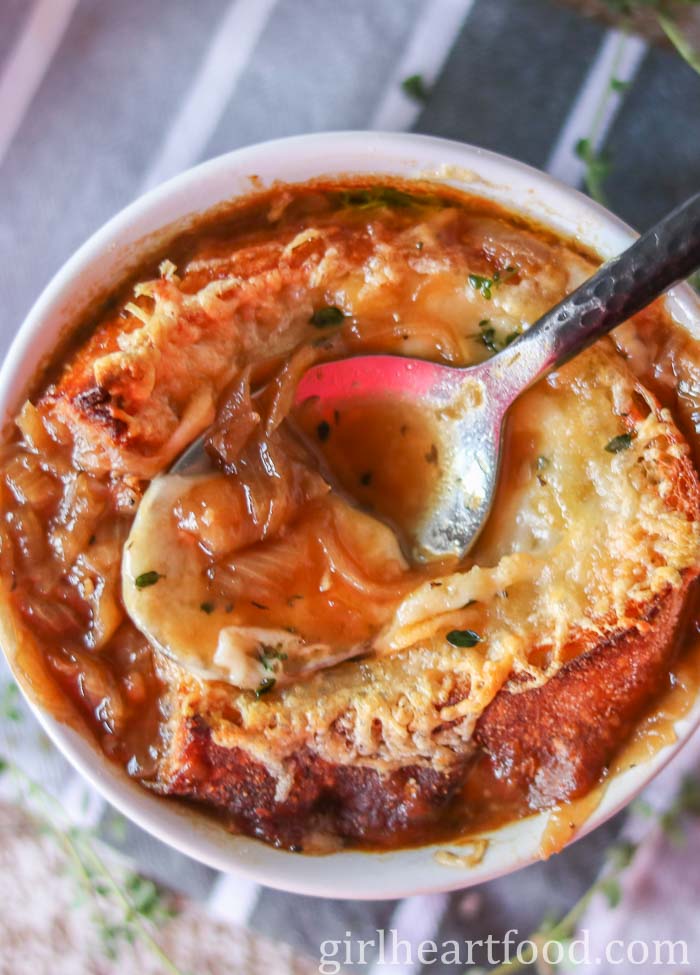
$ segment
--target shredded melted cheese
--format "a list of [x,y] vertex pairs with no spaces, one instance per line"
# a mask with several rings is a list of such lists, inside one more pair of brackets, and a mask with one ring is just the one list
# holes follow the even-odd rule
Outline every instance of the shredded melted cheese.
[[[208,609],[202,552],[187,522],[172,515],[193,479],[158,477],[146,492],[124,553],[123,596],[129,615],[162,652],[158,664],[170,687],[170,749],[165,761],[177,767],[185,742],[187,717],[201,715],[220,746],[243,748],[277,775],[279,798],[289,781],[285,765],[298,750],[309,747],[329,762],[363,764],[383,771],[417,763],[444,770],[465,758],[478,716],[514,674],[519,690],[548,681],[573,656],[630,627],[643,628],[646,610],[698,562],[699,535],[683,504],[684,446],[669,416],[640,388],[622,359],[604,342],[523,395],[510,417],[510,451],[492,518],[469,559],[454,572],[428,580],[411,575],[387,529],[333,496],[316,494],[289,530],[280,528],[260,547],[233,553],[225,567],[245,598],[231,608]],[[310,322],[313,309],[329,304],[343,309],[346,325],[324,342],[339,357],[370,347],[464,364],[487,357],[484,321],[497,343],[526,328],[591,271],[587,262],[556,242],[488,216],[470,215],[467,230],[449,206],[397,230],[371,212],[349,232],[331,215],[310,227],[242,246],[228,254],[201,254],[181,269],[166,261],[159,279],[138,285],[117,350],[97,356],[77,388],[61,384],[39,406],[44,424],[59,437],[68,429],[80,467],[149,479],[167,469],[177,453],[213,420],[215,400],[230,381],[268,356],[284,358],[319,339]],[[238,613],[242,603],[289,593],[295,563],[313,594],[299,628]],[[333,633],[321,625],[331,604],[346,614]],[[472,646],[458,646],[447,637],[455,629],[478,635]],[[102,399],[91,413],[80,396],[97,389]],[[496,267],[504,274],[487,289],[478,283]],[[140,576],[156,571],[157,585],[138,586]],[[628,449],[605,450],[624,433]]]
[[[679,586],[683,572],[697,564],[700,541],[699,524],[689,519],[677,491],[686,449],[670,419],[637,385],[622,361],[605,348],[596,348],[526,394],[516,406],[511,419],[511,443],[519,445],[515,461],[507,465],[493,515],[468,564],[459,571],[421,583],[384,606],[368,657],[321,669],[311,677],[258,700],[249,693],[234,694],[236,719],[230,720],[231,692],[181,679],[177,694],[187,694],[188,706],[206,714],[218,744],[242,747],[282,775],[286,759],[310,740],[320,756],[334,762],[360,763],[385,770],[416,761],[444,769],[463,756],[478,716],[513,674],[519,676],[518,691],[549,680],[571,657],[628,628],[644,628],[645,611],[670,586]],[[454,647],[446,637],[454,629],[473,631],[480,639],[473,647]],[[629,431],[629,445],[615,453],[605,448],[625,430]]]

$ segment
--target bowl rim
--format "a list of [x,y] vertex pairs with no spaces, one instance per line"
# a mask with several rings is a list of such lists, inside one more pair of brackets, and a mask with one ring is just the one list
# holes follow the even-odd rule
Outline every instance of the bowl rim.
[[[0,371],[0,415],[3,427],[14,416],[24,389],[66,323],[79,316],[74,305],[88,300],[75,289],[86,278],[92,294],[101,291],[129,265],[146,237],[222,202],[278,182],[299,183],[316,177],[381,174],[434,180],[497,200],[595,248],[605,258],[630,244],[636,235],[630,227],[588,197],[525,163],[470,145],[426,135],[353,131],[320,133],[273,140],[230,152],[191,168],[134,201],[96,231],[57,272],[40,295],[17,332]],[[460,889],[501,876],[536,861],[548,812],[521,820],[489,833],[490,845],[481,864],[457,869],[436,863],[435,852],[446,849],[465,852],[459,844],[444,843],[387,852],[342,851],[321,857],[292,854],[247,837],[232,835],[207,817],[149,792],[106,759],[97,745],[53,717],[27,694],[20,680],[25,699],[52,741],[79,773],[119,811],[153,836],[196,860],[218,870],[240,874],[269,887],[300,894],[351,899],[379,899]],[[677,740],[643,762],[612,777],[597,806],[569,843],[583,837],[624,807],[677,753],[700,723],[700,696],[676,726]],[[700,304],[689,286],[681,285],[668,294],[667,302],[676,319],[692,333],[700,337]]]

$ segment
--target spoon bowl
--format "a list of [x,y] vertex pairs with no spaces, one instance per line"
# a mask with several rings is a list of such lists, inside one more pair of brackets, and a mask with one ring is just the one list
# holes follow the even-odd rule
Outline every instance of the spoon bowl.
[[329,418],[345,410],[354,401],[392,399],[420,409],[433,435],[432,462],[436,471],[428,505],[411,531],[411,558],[417,563],[454,556],[461,557],[476,538],[488,516],[494,497],[498,473],[502,419],[510,401],[507,386],[493,381],[491,374],[495,371],[491,361],[464,369],[427,361],[390,355],[367,355],[332,361],[312,368],[302,377],[296,391],[296,405],[301,408],[313,403],[315,416]]
[[313,400],[320,415],[331,415],[354,400],[391,397],[411,403],[428,416],[435,433],[437,475],[430,499],[413,531],[413,558],[416,562],[463,558],[478,536],[490,513],[497,485],[503,424],[510,404],[532,384],[579,353],[700,267],[700,194],[696,194],[639,238],[632,246],[604,266],[497,355],[473,367],[457,368],[405,357],[386,355],[358,356],[314,366],[301,378],[296,395],[297,406]]

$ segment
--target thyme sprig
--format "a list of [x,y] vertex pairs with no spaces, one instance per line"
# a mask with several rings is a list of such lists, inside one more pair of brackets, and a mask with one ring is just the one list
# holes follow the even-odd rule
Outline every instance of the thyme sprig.
[[623,26],[628,27],[632,18],[637,14],[646,13],[652,16],[677,52],[689,65],[692,69],[700,73],[700,53],[695,51],[678,23],[678,15],[683,8],[698,7],[700,0],[601,0],[611,14],[622,18]]
[[21,806],[30,817],[38,832],[53,839],[64,858],[66,868],[76,883],[76,905],[87,901],[91,906],[91,917],[105,955],[116,959],[124,942],[131,944],[140,942],[158,959],[164,971],[172,975],[186,975],[158,944],[151,930],[176,915],[174,900],[152,881],[131,870],[117,872],[105,862],[97,848],[93,831],[71,823],[68,813],[52,795],[7,757],[0,756],[0,775],[8,775],[13,780]]
[[700,6],[700,0],[602,0],[609,12],[619,19],[619,25],[623,32],[616,47],[612,61],[609,82],[605,87],[594,115],[589,134],[579,139],[574,150],[584,164],[584,183],[591,197],[603,204],[607,203],[603,186],[612,169],[612,161],[608,153],[599,148],[603,128],[611,100],[615,95],[629,87],[628,83],[620,80],[617,76],[628,41],[627,31],[631,28],[631,21],[635,14],[646,12],[652,15],[676,51],[693,70],[700,74],[700,52],[695,51],[678,23],[677,16],[682,7]]
[[575,147],[576,154],[584,164],[584,182],[589,195],[598,202],[606,204],[604,184],[611,171],[612,165],[610,156],[599,147],[611,101],[621,90],[624,85],[617,76],[629,41],[627,34],[622,34],[617,41],[611,64],[610,76],[594,113],[590,130],[588,135],[579,139]]
[[[609,848],[602,874],[561,918],[546,918],[528,938],[535,947],[528,953],[523,951],[520,958],[512,959],[489,970],[488,975],[512,975],[535,963],[540,954],[539,948],[546,942],[560,942],[566,950],[567,944],[574,936],[579,922],[593,899],[598,895],[604,896],[611,908],[615,908],[622,899],[621,878],[634,859],[640,843],[622,839]],[[633,808],[654,819],[654,827],[660,827],[668,837],[677,844],[683,841],[685,835],[683,826],[686,816],[700,817],[700,779],[693,776],[686,776],[670,806],[658,814],[646,803],[638,801]]]

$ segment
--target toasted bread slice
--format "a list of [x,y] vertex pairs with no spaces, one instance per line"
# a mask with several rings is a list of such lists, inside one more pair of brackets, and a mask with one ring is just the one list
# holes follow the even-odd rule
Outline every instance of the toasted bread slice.
[[[181,269],[164,260],[159,278],[140,283],[116,316],[101,323],[37,406],[56,439],[70,441],[81,467],[99,472],[112,471],[149,479],[160,472],[213,421],[217,397],[246,364],[289,354],[299,343],[319,338],[310,321],[314,309],[330,303],[342,306],[348,318],[368,322],[367,333],[341,339],[339,354],[355,351],[368,339],[374,348],[427,357],[446,353],[450,362],[469,362],[487,347],[474,343],[479,321],[495,314],[504,336],[535,320],[588,274],[592,266],[562,242],[540,240],[540,235],[491,216],[478,216],[454,208],[426,210],[417,223],[415,214],[378,208],[368,211],[360,222],[349,221],[336,213],[314,216],[313,227],[300,220],[275,231],[275,239],[259,234],[237,240],[204,241]],[[518,272],[508,275],[508,285],[485,298],[478,289],[463,287],[470,272],[485,274],[514,263],[517,257]],[[393,309],[410,293],[417,321],[402,323],[401,329],[386,326],[387,309]]]

